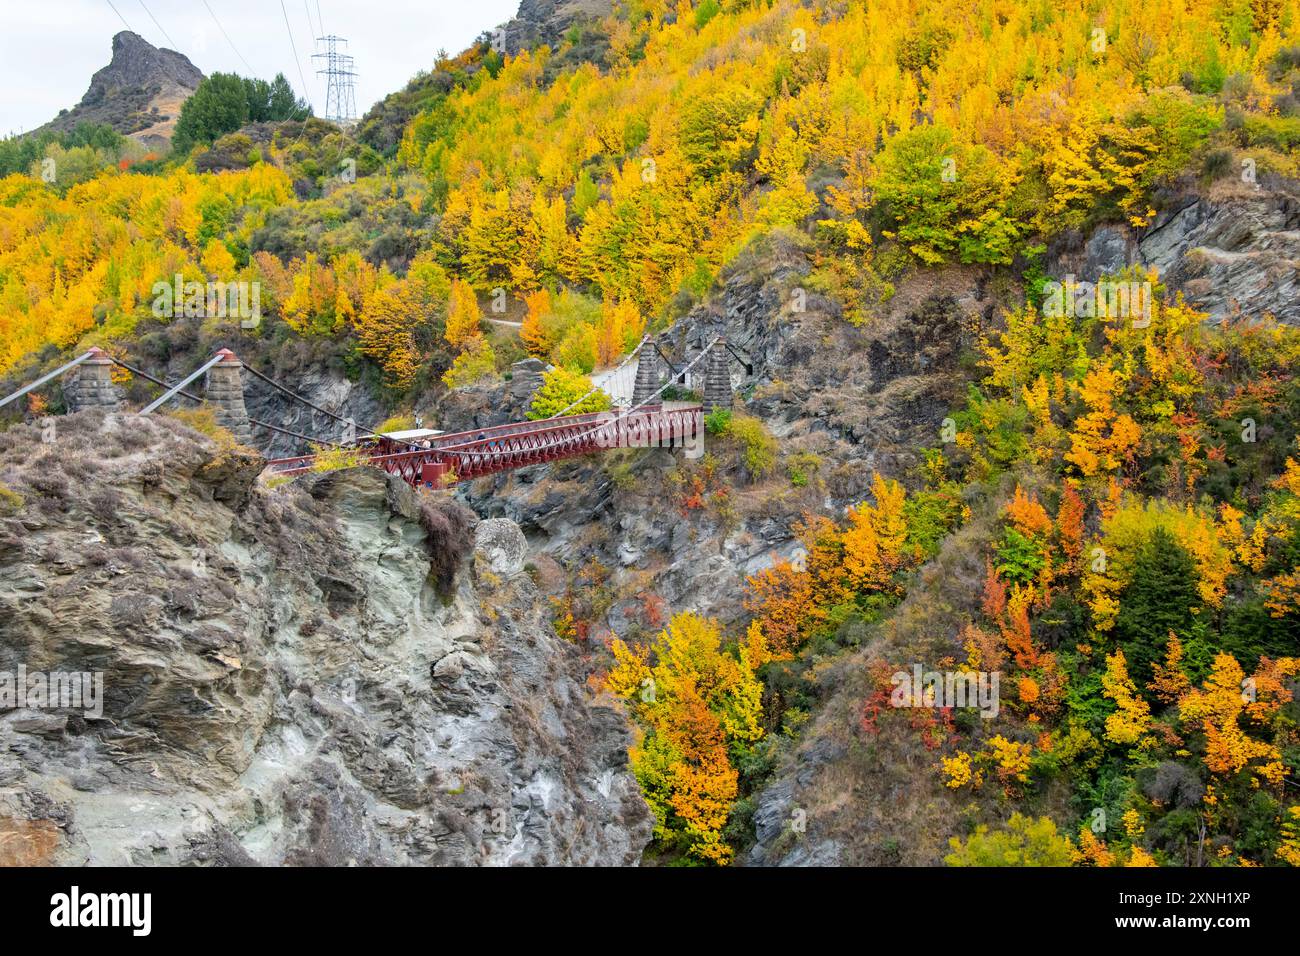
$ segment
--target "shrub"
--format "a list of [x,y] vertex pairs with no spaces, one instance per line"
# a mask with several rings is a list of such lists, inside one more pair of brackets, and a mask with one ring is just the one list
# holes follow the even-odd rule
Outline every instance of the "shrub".
[[953,852],[945,857],[945,864],[956,867],[987,866],[1071,866],[1074,861],[1074,849],[1070,840],[1057,832],[1056,824],[1049,818],[1043,817],[1037,820],[1015,813],[1010,819],[1006,829],[990,832],[988,825],[980,825],[964,844],[959,838],[951,838],[949,842]]
[[318,445],[314,447],[315,457],[311,467],[313,472],[324,473],[357,467],[366,463],[367,459],[366,455],[358,449],[341,447],[326,447]]
[[1245,132],[1250,145],[1255,146],[1264,146],[1282,151],[1289,151],[1300,143],[1300,118],[1283,116],[1250,116],[1245,119]]
[[443,382],[449,388],[455,389],[474,385],[492,377],[496,372],[495,355],[490,344],[481,338],[475,340],[462,352],[457,356],[451,367],[443,376]]
[[213,464],[220,463],[241,447],[235,435],[217,423],[214,410],[210,407],[204,406],[198,408],[173,410],[167,413],[171,417],[180,421],[188,427],[210,439],[217,445],[218,453],[213,459]]
[[777,448],[776,440],[768,431],[760,419],[744,415],[732,415],[723,432],[724,437],[731,439],[741,447],[745,467],[751,478],[756,479],[763,477],[770,473],[775,465]]
[[393,432],[410,430],[415,428],[414,416],[398,414],[390,417],[380,424],[376,430],[379,434],[387,434]]
[[0,483],[0,514],[11,514],[15,513],[22,508],[25,502],[21,495]]
[[[544,374],[542,386],[538,390],[527,414],[528,420],[539,420],[552,417],[563,411],[592,390],[590,378],[558,365]],[[582,414],[602,411],[610,408],[610,400],[604,392],[596,391],[567,412],[567,414]]]
[[420,508],[420,523],[426,533],[426,549],[430,562],[430,579],[444,598],[450,590],[458,570],[471,549],[472,543],[471,531],[473,523],[473,513],[450,498],[421,495]]
[[786,463],[787,472],[793,486],[801,488],[808,486],[810,474],[814,474],[821,468],[822,460],[818,455],[810,452],[801,452],[790,456]]
[[720,436],[725,433],[731,421],[733,413],[730,409],[718,408],[709,413],[705,418],[705,425],[706,431],[709,435]]

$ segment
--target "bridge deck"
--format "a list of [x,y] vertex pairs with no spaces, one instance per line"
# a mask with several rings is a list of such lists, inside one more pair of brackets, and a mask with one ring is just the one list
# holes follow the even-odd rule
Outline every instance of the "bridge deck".
[[[701,405],[669,403],[645,406],[629,412],[603,412],[516,423],[442,435],[430,441],[428,448],[413,448],[403,452],[373,455],[368,462],[402,478],[413,486],[443,484],[622,447],[681,447],[702,441],[704,425]],[[295,476],[312,470],[316,455],[273,460],[267,467],[275,475]]]

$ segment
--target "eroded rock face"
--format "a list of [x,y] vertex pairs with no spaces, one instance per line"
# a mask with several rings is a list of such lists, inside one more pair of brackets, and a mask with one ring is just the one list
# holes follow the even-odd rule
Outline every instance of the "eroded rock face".
[[1080,281],[1093,282],[1133,265],[1154,269],[1170,292],[1181,292],[1191,306],[1206,313],[1206,324],[1216,325],[1231,319],[1261,319],[1267,314],[1286,324],[1300,324],[1300,194],[1295,184],[1271,177],[1257,185],[1227,179],[1203,194],[1189,194],[1171,202],[1149,227],[1138,232],[1120,224],[1100,227],[1086,239],[1068,232],[1051,243],[1048,255],[1049,272],[1058,277],[1073,275]]
[[67,132],[83,122],[107,124],[151,147],[163,147],[169,142],[183,104],[205,78],[202,72],[183,54],[173,50],[157,48],[132,31],[122,31],[113,37],[111,62],[92,76],[88,90],[76,107],[63,112],[44,128]]
[[612,0],[521,0],[516,17],[504,26],[507,49],[512,53],[542,43],[556,45],[568,28],[574,23],[600,19],[609,15],[613,9]]
[[523,570],[528,548],[527,542],[519,526],[512,521],[494,518],[480,522],[475,532],[476,556],[492,574],[509,577],[518,574]]
[[[36,429],[16,427],[0,435],[0,481],[24,499],[0,510],[0,671],[95,671],[103,674],[103,716],[44,709],[0,712],[0,832],[22,835],[41,861],[67,864],[634,864],[649,839],[652,820],[625,761],[629,735],[620,712],[594,702],[580,676],[576,650],[555,635],[529,575],[484,572],[521,565],[517,528],[491,522],[472,563],[447,561],[446,549],[470,551],[472,517],[449,501],[425,498],[378,471],[358,469],[302,479],[275,491],[254,484],[262,460],[226,450],[170,421],[89,412],[59,420],[60,444],[42,447]],[[439,588],[439,570],[464,564]]]
[[[363,386],[330,369],[319,366],[312,366],[285,376],[270,370],[271,377],[290,382],[295,392],[315,405],[356,424],[355,433],[361,435],[378,426],[387,416],[381,403]],[[303,434],[337,441],[347,436],[349,426],[330,416],[288,398],[244,370],[242,374],[246,406],[251,417]],[[302,439],[255,427],[253,434],[257,447],[269,457],[285,457],[303,454]]]

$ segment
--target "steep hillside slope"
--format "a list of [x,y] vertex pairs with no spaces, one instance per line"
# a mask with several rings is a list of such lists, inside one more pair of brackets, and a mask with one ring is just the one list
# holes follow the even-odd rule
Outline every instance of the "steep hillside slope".
[[37,862],[72,864],[626,864],[636,862],[649,835],[649,814],[626,767],[627,732],[616,712],[592,702],[571,648],[556,638],[523,565],[523,539],[508,522],[485,522],[473,531],[469,514],[446,500],[418,499],[408,487],[372,471],[339,472],[273,491],[255,485],[261,461],[164,419],[137,421],[87,413],[59,420],[60,443],[41,447],[39,432],[19,427],[0,435],[0,479],[8,489],[0,519],[0,670],[102,674],[102,713],[18,709],[0,715],[0,824],[5,855],[40,846]]
[[[371,425],[390,414],[459,429],[520,419],[542,384],[582,395],[587,375],[615,364],[648,333],[678,366],[721,332],[731,347],[735,407],[710,416],[707,455],[695,462],[664,450],[627,450],[462,484],[454,493],[481,514],[520,526],[539,603],[524,628],[573,643],[584,675],[613,694],[638,733],[628,761],[655,819],[651,862],[958,864],[1013,861],[1027,825],[1044,835],[1045,860],[1100,865],[1270,865],[1299,861],[1300,625],[1300,298],[1296,298],[1300,124],[1300,4],[1109,0],[1082,7],[984,0],[957,7],[933,0],[750,2],[527,3],[504,55],[489,38],[437,63],[363,122],[356,181],[338,171],[356,144],[346,136],[230,136],[193,163],[51,187],[20,175],[0,180],[0,366],[17,384],[91,342],[174,380],[221,343],[325,406]],[[174,276],[260,284],[261,321],[154,314],[151,283]],[[1002,680],[996,713],[894,699],[890,680],[913,671]],[[335,427],[249,382],[255,414],[325,438]],[[25,412],[35,420],[62,400],[54,388]],[[348,588],[318,586],[347,618]],[[156,392],[135,381],[132,403]]]

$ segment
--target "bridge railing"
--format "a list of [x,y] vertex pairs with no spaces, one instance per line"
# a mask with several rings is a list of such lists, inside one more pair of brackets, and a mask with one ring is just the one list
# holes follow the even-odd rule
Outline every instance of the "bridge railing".
[[[601,412],[506,425],[439,436],[429,448],[373,456],[367,461],[414,484],[438,484],[450,473],[461,480],[619,447],[679,447],[700,439],[704,426],[700,405],[666,409],[661,405],[652,405],[629,412]],[[315,456],[302,456],[268,463],[268,469],[280,476],[291,477],[310,471]]]
[[[575,424],[595,423],[603,413],[583,413],[585,414],[533,421],[527,421],[445,434],[431,438],[430,449],[417,449],[388,456],[384,458],[406,455],[416,455],[426,451],[472,444],[477,441],[489,441],[526,433],[534,433],[545,426],[560,422],[559,428]],[[277,472],[297,469],[314,461],[316,454],[273,460],[267,465]]]

